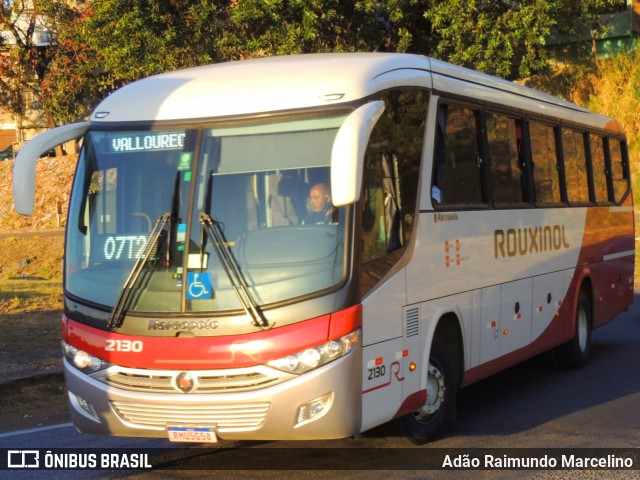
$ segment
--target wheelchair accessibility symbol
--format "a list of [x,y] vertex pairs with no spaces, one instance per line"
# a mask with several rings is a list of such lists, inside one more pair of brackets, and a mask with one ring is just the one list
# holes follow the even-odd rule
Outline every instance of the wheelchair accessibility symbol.
[[213,292],[211,276],[210,272],[188,272],[187,280],[188,282],[187,287],[186,298],[191,300],[204,299],[209,299],[213,298]]

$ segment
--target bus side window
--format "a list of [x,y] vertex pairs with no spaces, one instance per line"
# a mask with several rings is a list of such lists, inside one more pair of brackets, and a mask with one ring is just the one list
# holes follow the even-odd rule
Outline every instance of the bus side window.
[[434,188],[432,188],[432,197],[436,204],[447,205],[479,205],[484,203],[484,198],[482,184],[482,159],[480,155],[479,144],[478,111],[458,105],[446,104],[439,107],[434,164]]
[[598,135],[592,134],[590,136],[590,147],[595,197],[596,203],[601,204],[609,203],[608,183],[607,179],[608,173],[606,167],[604,144],[604,138]]
[[568,200],[570,205],[579,204],[584,204],[589,202],[589,189],[585,145],[585,135],[581,132],[565,128],[562,128],[562,144]]
[[627,163],[623,154],[623,145],[620,140],[609,138],[608,142],[609,146],[609,152],[611,167],[611,172],[613,187],[614,199],[616,203],[620,203],[627,192],[629,180]]
[[535,200],[537,205],[549,205],[561,203],[561,193],[557,154],[557,150],[555,136],[555,127],[538,122],[533,121],[529,123],[529,130],[535,192]]
[[363,180],[361,238],[362,245],[361,294],[367,293],[388,273],[402,255],[411,238],[417,206],[417,198],[428,95],[423,89],[399,88],[382,93],[386,108],[371,135],[365,158],[364,176]]
[[495,113],[487,113],[486,119],[488,147],[490,161],[491,183],[494,204],[500,205],[510,205],[524,203],[526,198],[526,187],[523,172],[521,125],[519,120]]

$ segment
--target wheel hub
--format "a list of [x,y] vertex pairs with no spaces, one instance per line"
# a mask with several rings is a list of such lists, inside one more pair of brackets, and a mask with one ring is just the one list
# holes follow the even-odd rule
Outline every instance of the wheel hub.
[[438,411],[444,402],[444,397],[446,388],[444,376],[440,370],[430,363],[428,367],[427,384],[427,400],[424,406],[420,409],[414,412],[415,418],[420,421],[423,421]]

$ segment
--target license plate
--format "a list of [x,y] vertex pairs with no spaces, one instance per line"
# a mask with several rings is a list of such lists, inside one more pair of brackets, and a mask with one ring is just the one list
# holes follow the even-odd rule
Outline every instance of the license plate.
[[217,436],[214,429],[205,427],[167,427],[167,431],[168,439],[173,442],[202,443],[217,443],[218,441]]

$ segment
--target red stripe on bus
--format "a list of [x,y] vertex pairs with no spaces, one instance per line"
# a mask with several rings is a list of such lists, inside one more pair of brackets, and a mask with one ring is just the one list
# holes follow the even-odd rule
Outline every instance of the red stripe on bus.
[[346,310],[285,326],[243,335],[185,338],[167,337],[133,336],[110,332],[88,326],[67,318],[67,340],[69,344],[99,358],[118,365],[133,368],[198,370],[224,368],[239,368],[257,365],[325,343],[361,327],[362,323],[362,311],[359,305]]

